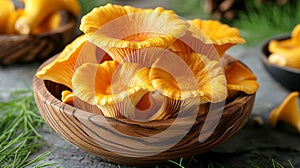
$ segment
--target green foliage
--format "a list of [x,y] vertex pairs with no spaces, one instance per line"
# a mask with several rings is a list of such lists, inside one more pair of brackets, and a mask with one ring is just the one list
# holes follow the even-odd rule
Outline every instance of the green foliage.
[[37,130],[44,122],[42,118],[38,113],[38,110],[35,104],[34,98],[32,90],[24,90],[20,91],[17,91],[13,93],[11,100],[4,102],[0,102],[0,167],[7,168],[24,168],[30,166],[34,166],[35,168],[46,167],[54,164],[45,164],[37,163],[44,159],[48,156],[49,152],[42,153],[42,154],[32,159],[32,154],[37,151],[42,142],[40,140],[41,136]]
[[82,16],[86,14],[91,11],[94,7],[98,7],[104,5],[108,3],[112,3],[112,1],[110,0],[79,0],[79,2],[81,6],[81,9],[82,13],[81,11]]
[[224,163],[220,163],[216,161],[212,161],[208,159],[203,159],[195,157],[191,157],[191,158],[184,159],[182,158],[175,160],[169,160],[167,163],[159,164],[155,167],[158,168],[188,168],[192,167],[205,168],[225,168],[230,167]]
[[[249,162],[250,167],[255,168],[267,167],[274,168],[288,168],[286,167],[288,166],[285,166],[281,163],[280,162],[273,159],[274,158],[268,158],[270,159],[262,158],[265,159],[264,162],[264,164],[260,165],[256,163],[255,163],[252,161]],[[289,159],[288,161],[289,165],[288,167],[292,168],[294,168],[294,167],[291,161]]]
[[206,154],[184,159],[183,158],[175,160],[169,160],[167,163],[159,164],[155,167],[158,168],[195,168],[193,167],[202,168],[223,168],[238,167],[247,165],[247,167],[252,168],[263,168],[267,167],[272,168],[294,168],[294,167],[291,161],[289,160],[284,164],[266,155],[257,153],[256,157],[254,157],[256,161],[245,161],[245,163],[240,163],[241,165],[235,163],[234,159],[229,159],[228,161],[225,155],[223,159],[221,156],[219,156],[209,155],[213,153],[208,153],[208,157]]
[[[198,18],[204,18],[208,17],[207,13],[204,10],[204,0],[190,0],[186,1],[178,0],[170,0],[168,8],[173,10],[179,15],[185,18],[192,19],[197,17]],[[95,7],[98,7],[104,5],[108,3],[116,3],[112,0],[79,0],[82,10],[82,15],[84,15],[90,11]],[[155,4],[155,2],[152,3]]]
[[178,0],[172,0],[169,5],[170,7],[170,9],[174,10],[178,15],[183,17],[187,19],[192,19],[197,18],[206,19],[210,17],[204,9],[204,0],[190,0],[186,1]]
[[252,1],[247,1],[246,6],[246,11],[238,13],[238,18],[233,24],[241,30],[241,34],[247,40],[249,44],[253,45],[257,45],[261,43],[265,39],[278,34],[290,33],[296,24],[300,23],[300,2],[296,0],[295,4],[291,3],[288,3],[284,5],[266,4],[256,3]]

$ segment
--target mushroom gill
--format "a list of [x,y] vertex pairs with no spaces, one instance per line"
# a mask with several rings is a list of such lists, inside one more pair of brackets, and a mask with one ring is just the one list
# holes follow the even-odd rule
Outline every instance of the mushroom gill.
[[185,111],[190,111],[187,109],[210,102],[220,102],[225,100],[227,96],[226,82],[224,74],[222,69],[218,62],[213,60],[209,60],[206,56],[193,53],[173,53],[173,55],[166,55],[159,58],[156,61],[151,67],[149,74],[149,78],[155,90],[161,95],[165,97],[160,109],[152,116],[152,119],[165,119],[169,117],[174,117],[185,109]]
[[143,96],[149,92],[151,88],[150,82],[146,82],[148,77],[142,74],[147,73],[147,69],[136,63],[131,63],[127,62],[123,64],[119,64],[114,60],[112,61],[106,61],[100,64],[86,63],[79,67],[76,71],[72,80],[73,86],[73,92],[75,96],[88,103],[92,105],[97,105],[101,109],[103,114],[108,117],[111,117],[135,119],[135,112],[136,106]]
[[[196,25],[191,27],[192,28],[196,27],[202,31],[210,40],[210,42],[209,43],[214,45],[216,49],[220,56],[221,57],[223,56],[226,50],[235,45],[238,44],[246,43],[246,42],[240,35],[240,33],[238,29],[234,27],[231,27],[228,25],[215,20],[205,20],[196,19],[187,21],[191,24]],[[196,31],[191,30],[194,32]]]

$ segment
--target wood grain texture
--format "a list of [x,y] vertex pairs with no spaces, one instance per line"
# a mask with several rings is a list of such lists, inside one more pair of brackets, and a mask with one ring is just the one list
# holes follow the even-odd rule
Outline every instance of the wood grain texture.
[[[211,114],[208,120],[208,113],[199,114],[194,118],[190,116],[182,116],[175,119],[171,119],[159,121],[143,122],[133,121],[126,119],[119,119],[103,117],[102,115],[95,114],[75,108],[60,101],[60,95],[61,91],[66,89],[66,87],[49,81],[44,81],[35,77],[33,81],[33,88],[35,95],[35,99],[40,112],[47,123],[51,127],[63,138],[74,145],[90,153],[108,161],[121,164],[139,166],[153,164],[183,157],[189,157],[206,152],[218,146],[226,141],[240,130],[247,121],[252,109],[255,97],[255,94],[251,95],[241,94],[234,100],[226,103],[223,111],[222,103],[216,104],[211,108],[209,113]],[[204,124],[218,122],[216,128],[212,130],[204,130]],[[159,152],[171,143],[175,143],[167,150]],[[51,58],[40,67],[40,68],[51,62],[55,58]],[[220,121],[217,114],[221,114]],[[179,139],[178,143],[173,140]],[[154,151],[158,152],[155,154],[151,153]]]
[[26,63],[36,61],[44,61],[55,54],[61,51],[65,46],[67,44],[73,40],[75,33],[77,22],[77,18],[71,15],[66,13],[62,13],[62,17],[63,17],[62,21],[61,26],[56,29],[52,31],[39,34],[35,35],[0,35],[0,64],[5,65],[22,63]]

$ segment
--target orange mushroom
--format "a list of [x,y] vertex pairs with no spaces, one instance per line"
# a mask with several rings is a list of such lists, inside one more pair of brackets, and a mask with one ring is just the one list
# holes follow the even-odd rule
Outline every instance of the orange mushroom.
[[300,24],[296,25],[298,26],[295,26],[291,34],[291,38],[290,38],[283,40],[270,40],[268,48],[271,54],[269,55],[268,59],[270,63],[277,64],[277,65],[300,69],[300,54],[299,56],[300,50]]
[[0,15],[0,34],[7,34],[12,31],[10,30],[9,29],[10,26],[9,21],[12,14],[13,16],[14,10],[15,12],[15,7],[13,1],[11,0],[0,0],[0,3],[2,7],[1,6]]
[[66,103],[72,106],[74,105],[74,95],[71,91],[67,90],[63,90],[61,94],[62,94],[61,101],[62,99],[62,102]]
[[29,34],[36,28],[48,17],[52,14],[60,10],[65,10],[71,13],[75,16],[78,17],[80,14],[80,5],[78,1],[76,0],[23,0],[23,1],[25,5],[23,14],[17,19],[15,25],[15,29],[21,34]]
[[300,69],[300,56],[298,55],[300,52],[300,47],[296,49],[295,49],[285,52],[279,53],[281,52],[271,54],[269,55],[268,60],[269,62],[280,66],[284,66],[292,68]]
[[173,99],[182,100],[190,97],[201,96],[201,103],[214,102],[219,102],[225,100],[227,95],[226,80],[222,68],[218,62],[213,60],[209,60],[206,56],[193,53],[176,53],[179,55],[166,55],[159,58],[152,66],[150,70],[149,76],[150,80],[154,87],[160,91],[164,95]]
[[[110,117],[116,117],[120,118],[125,117],[131,119],[135,119],[135,113],[136,105],[145,94],[149,92],[148,88],[152,88],[148,84],[151,82],[145,82],[149,76],[142,76],[143,72],[139,71],[144,71],[144,67],[138,64],[126,62],[126,63],[120,65],[115,61],[107,61],[100,64],[94,64],[88,63],[84,64],[77,69],[72,80],[73,86],[73,92],[75,96],[88,103],[92,105],[97,105],[102,111],[105,116]],[[141,77],[143,79],[138,79]]]
[[270,123],[272,127],[275,127],[278,121],[283,121],[287,123],[296,128],[299,133],[300,133],[300,113],[298,105],[298,99],[299,93],[297,92],[292,92],[285,98],[279,106],[272,110],[272,111],[269,116]]
[[227,81],[227,88],[229,93],[229,97],[234,97],[237,92],[241,91],[247,94],[253,94],[257,91],[259,87],[259,83],[257,81],[257,77],[244,65],[241,62],[237,61],[233,61],[232,63],[224,67],[226,79]]
[[166,10],[160,7],[153,9],[143,9],[126,6],[123,7],[118,5],[107,4],[105,6],[93,9],[90,13],[83,17],[81,22],[80,29],[87,35],[89,40],[110,54],[112,58],[120,63],[124,62],[124,58],[139,49],[144,48],[152,47],[167,48],[179,37],[185,34],[188,24],[172,12],[174,11]]
[[36,76],[41,79],[45,80],[49,80],[57,83],[62,84],[70,88],[71,90],[72,86],[72,82],[71,82],[75,69],[84,63],[96,63],[98,62],[96,56],[96,46],[86,40],[86,36],[82,35],[73,41],[72,43],[65,47],[65,48],[59,56],[51,63],[42,68],[41,70],[37,72]]
[[206,56],[195,53],[175,53],[172,55],[165,55],[157,59],[157,60],[151,67],[149,74],[149,78],[154,88],[162,95],[166,97],[161,109],[155,114],[151,118],[162,119],[175,116],[183,109],[187,110],[186,107],[192,107],[191,104],[196,105],[204,104],[210,102],[220,102],[225,100],[227,96],[226,81],[222,68],[218,62],[213,60],[209,60]]
[[[239,35],[237,30],[213,21],[207,21],[196,20],[187,22],[181,19],[172,11],[160,7],[153,9],[145,9],[108,4],[104,6],[93,9],[90,13],[83,17],[80,28],[84,33],[65,48],[61,54],[51,63],[47,65],[37,73],[37,77],[65,85],[70,89],[62,92],[62,101],[73,105],[78,98],[88,109],[97,108],[94,112],[109,117],[149,120],[160,120],[175,117],[182,112],[190,111],[202,114],[206,112],[207,104],[225,101],[228,95],[228,90],[234,90],[243,91],[249,94],[254,93],[258,87],[255,76],[247,74],[241,67],[229,67],[228,76],[224,71],[219,59],[228,48],[232,45],[245,42]],[[105,61],[100,62],[97,54],[101,50]],[[247,88],[246,84],[250,80],[255,86]],[[225,35],[218,34],[221,29],[225,29]],[[209,29],[213,29],[217,34],[213,34]],[[234,74],[237,69],[242,74]],[[229,86],[225,81],[229,77]],[[96,112],[99,108],[101,112]]]
[[199,28],[204,34],[208,36],[211,41],[211,44],[213,44],[221,57],[222,57],[226,50],[235,45],[238,44],[246,43],[246,42],[240,35],[240,33],[238,29],[234,27],[230,27],[230,26],[226,24],[222,24],[221,22],[213,20],[207,20],[193,19],[195,20],[190,20],[189,22]]
[[55,12],[43,20],[43,22],[38,26],[34,29],[32,30],[32,34],[37,34],[45,32],[50,32],[48,31],[54,30],[60,26],[62,20],[62,16],[61,16],[60,12]]
[[5,34],[18,34],[18,32],[16,31],[14,26],[17,19],[23,14],[24,10],[25,9],[20,8],[15,10],[14,10],[12,14],[10,16],[8,20],[8,22],[6,26],[6,30]]
[[[241,37],[238,29],[230,26],[226,24],[222,24],[221,22],[212,20],[205,20],[196,19],[192,20],[187,20],[190,25],[189,31],[192,33],[185,35],[189,35],[183,40],[177,40],[178,43],[173,44],[173,49],[176,51],[186,50],[186,48],[192,48],[192,52],[197,52],[201,54],[207,55],[209,58],[214,57],[216,60],[216,53],[220,57],[224,56],[225,51],[231,47],[237,44],[245,43],[246,41]],[[214,51],[212,47],[216,48],[216,52]],[[212,52],[214,55],[211,56]]]
[[291,34],[291,38],[294,43],[299,46],[300,46],[300,24],[296,25],[293,29],[293,30]]

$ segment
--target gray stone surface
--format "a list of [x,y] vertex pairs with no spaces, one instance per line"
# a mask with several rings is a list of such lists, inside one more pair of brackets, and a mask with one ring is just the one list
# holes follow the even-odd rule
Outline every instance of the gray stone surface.
[[22,65],[12,66],[1,66],[0,64],[0,100],[7,100],[10,96],[11,92],[15,90],[16,89],[30,89],[31,87],[32,78],[38,65],[37,63],[33,63],[33,64]]
[[[248,123],[240,132],[225,143],[205,154],[196,157],[215,162],[219,162],[232,167],[247,167],[252,163],[263,165],[268,164],[266,158],[271,157],[285,165],[289,165],[288,160],[292,162],[295,167],[300,167],[300,134],[293,128],[281,122],[275,129],[271,128],[268,122],[268,116],[271,110],[279,104],[290,92],[281,86],[270,77],[263,67],[259,57],[259,48],[239,46],[229,50],[229,54],[239,59],[252,69],[257,76],[261,86],[257,93],[253,111]],[[46,125],[41,130],[45,143],[44,147],[39,152],[52,151],[51,155],[43,162],[50,163],[58,163],[54,167],[59,166],[63,168],[79,168],[88,167],[92,168],[101,167],[118,167],[119,165],[108,163],[98,158],[87,153],[65,141],[52,131]],[[24,65],[16,65],[5,67],[1,67],[0,72],[0,99],[4,100],[8,99],[11,91],[18,89],[30,88],[33,75],[38,65],[37,63]],[[261,127],[253,123],[252,119],[257,116],[262,118],[264,123]]]

